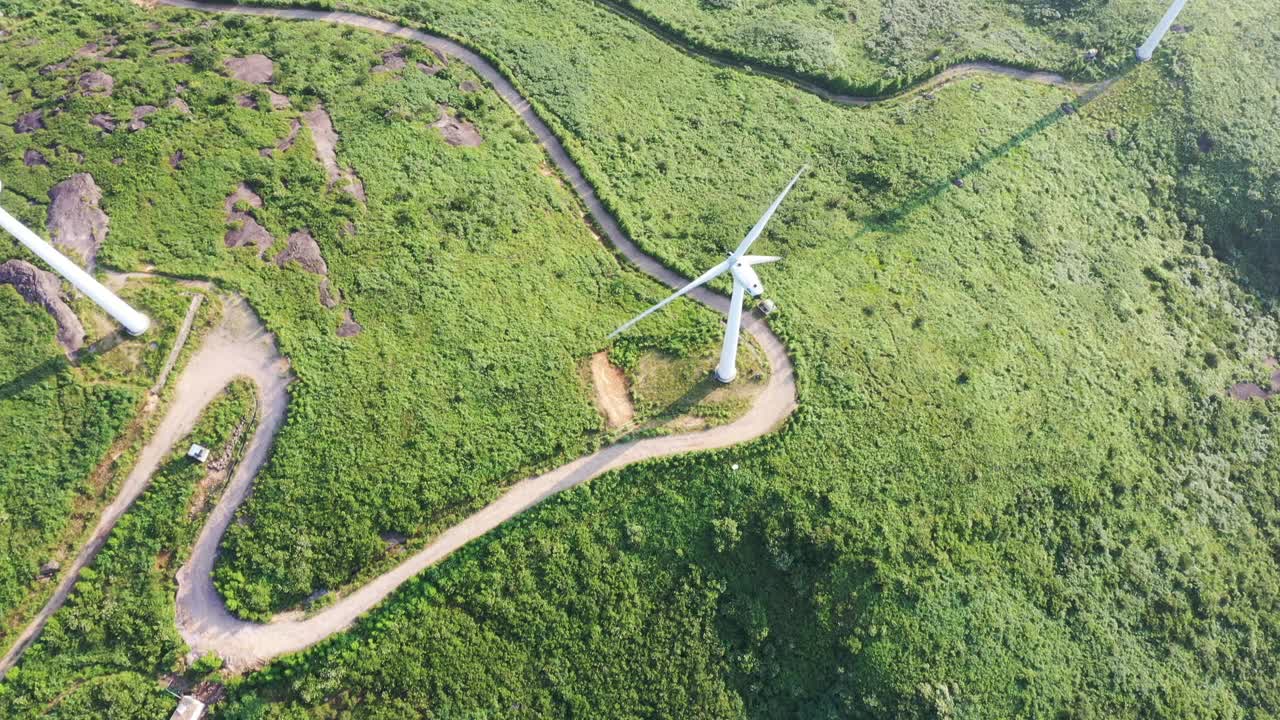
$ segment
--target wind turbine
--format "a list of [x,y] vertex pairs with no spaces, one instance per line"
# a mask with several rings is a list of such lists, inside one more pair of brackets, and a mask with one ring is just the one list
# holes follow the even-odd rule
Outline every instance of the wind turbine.
[[630,320],[609,335],[609,340],[629,329],[642,319],[726,272],[732,273],[733,287],[724,339],[719,363],[715,371],[717,379],[724,383],[730,383],[737,375],[736,358],[744,295],[748,293],[753,297],[759,297],[763,292],[763,286],[753,266],[777,261],[782,258],[771,256],[755,256],[745,254],[758,238],[784,199],[806,170],[807,166],[801,168],[733,252],[726,259],[668,297]]
[[0,225],[20,242],[49,265],[59,274],[119,322],[133,335],[141,335],[150,327],[150,318],[133,308],[47,242],[42,239],[0,206]]
[[1151,60],[1156,49],[1186,4],[1188,0],[1174,0],[1160,21],[1145,42],[1138,49],[1136,53],[1139,60],[1143,62]]

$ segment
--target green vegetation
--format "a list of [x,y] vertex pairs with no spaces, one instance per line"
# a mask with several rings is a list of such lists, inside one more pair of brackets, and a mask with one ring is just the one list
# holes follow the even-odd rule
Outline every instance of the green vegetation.
[[[369,3],[471,41],[499,60],[565,135],[593,182],[638,241],[678,268],[696,270],[739,237],[742,223],[805,160],[816,166],[760,247],[789,257],[768,279],[802,384],[800,414],[782,435],[747,448],[625,470],[552,502],[422,577],[351,633],[248,680],[226,717],[578,716],[927,717],[1151,717],[1268,716],[1280,708],[1276,653],[1279,618],[1276,415],[1272,404],[1229,402],[1222,390],[1278,348],[1272,294],[1242,280],[1254,273],[1243,257],[1216,255],[1199,241],[1272,253],[1275,165],[1275,126],[1264,121],[1280,89],[1269,71],[1278,48],[1263,10],[1241,1],[1187,10],[1195,33],[1073,114],[1063,114],[1064,91],[985,76],[867,111],[840,109],[771,82],[713,68],[678,54],[624,20],[577,0],[492,3],[442,0],[425,7]],[[1237,195],[1247,199],[1254,223],[1241,228],[1211,210]],[[1206,154],[1195,141],[1212,118],[1218,146]],[[1256,102],[1237,131],[1236,99]]]
[[742,416],[768,381],[769,368],[763,352],[745,335],[738,359],[739,379],[726,386],[712,374],[719,360],[720,338],[697,353],[679,356],[658,352],[648,352],[640,355],[624,366],[637,416],[645,434],[685,432],[728,423]]
[[[174,623],[175,573],[183,565],[210,506],[197,501],[207,493],[221,490],[209,484],[223,480],[252,430],[255,390],[249,382],[237,381],[220,394],[206,409],[193,430],[155,474],[148,489],[121,520],[90,568],[84,569],[67,604],[54,615],[40,637],[0,687],[0,714],[7,718],[47,717],[79,720],[168,717],[175,703],[158,681],[162,674],[181,671],[185,648]],[[200,465],[185,457],[186,447],[194,440],[214,449],[208,465]],[[197,680],[216,671],[221,662],[203,657],[190,667],[190,680]]]
[[[1127,62],[1168,4],[1139,0],[598,0],[608,5],[615,4],[642,18],[678,43],[700,51],[817,82],[834,91],[885,95],[929,76],[950,65],[974,59],[1023,67],[1055,70],[1095,78]],[[1099,57],[1087,62],[1087,50],[1099,50]]]
[[[161,272],[213,280],[246,296],[272,331],[297,376],[287,423],[243,513],[254,521],[231,526],[217,578],[231,608],[258,619],[391,562],[383,535],[393,533],[421,540],[492,498],[504,485],[531,471],[582,455],[602,437],[603,424],[577,377],[577,366],[636,305],[659,292],[654,283],[623,268],[584,226],[570,189],[538,171],[545,157],[511,110],[489,91],[468,92],[460,86],[476,77],[457,63],[433,75],[416,68],[440,63],[425,47],[405,46],[403,70],[371,73],[396,46],[392,39],[312,24],[283,24],[233,17],[195,20],[173,12],[151,14],[127,4],[69,4],[55,13],[32,1],[6,7],[8,42],[37,38],[0,79],[19,91],[0,99],[0,126],[33,108],[46,109],[45,129],[19,136],[0,129],[7,192],[36,200],[72,172],[90,172],[102,189],[112,228],[99,260],[122,269],[153,265]],[[337,165],[354,170],[368,197],[363,203],[327,179],[305,125],[287,150],[277,149],[302,111],[324,106],[338,135]],[[225,248],[226,200],[242,182],[263,201],[241,200],[237,207],[262,225],[275,241],[260,260],[252,247]],[[273,91],[287,95],[291,108],[274,111],[263,87],[227,78],[225,59],[261,52],[274,60]],[[273,262],[291,234],[302,229],[314,236],[328,273],[325,279],[294,262],[281,269]],[[448,146],[435,127],[444,104],[484,137],[480,147]],[[115,80],[111,97],[67,92],[80,75],[98,66]],[[158,107],[136,133],[123,128],[135,106]],[[77,52],[90,41],[105,45],[108,31],[116,40],[103,59]],[[22,166],[21,156],[28,147],[42,149],[50,166]],[[117,119],[116,131],[106,134],[87,121],[97,113]],[[337,335],[348,310],[363,330],[351,338]],[[689,305],[677,310],[713,328],[712,314]],[[41,208],[23,208],[30,224],[41,227]],[[322,280],[336,307],[321,304]]]
[[[1275,403],[1230,402],[1222,391],[1279,348],[1272,286],[1262,282],[1275,251],[1277,128],[1268,115],[1280,92],[1273,70],[1280,49],[1265,8],[1239,0],[1187,9],[1194,33],[1069,115],[1065,91],[983,75],[867,111],[835,107],[781,84],[697,62],[587,0],[438,0],[425,6],[366,0],[369,10],[405,15],[471,42],[499,61],[557,129],[633,237],[674,267],[695,272],[739,239],[746,223],[802,162],[815,166],[759,247],[788,257],[766,277],[800,380],[800,411],[782,433],[745,447],[629,468],[549,501],[422,575],[349,632],[247,678],[218,713],[224,718],[579,717],[1268,717],[1280,712],[1280,451]],[[317,555],[350,552],[345,536],[291,524],[315,507],[345,525],[362,502],[418,502],[414,448],[376,456],[402,472],[374,493],[344,495],[350,479],[328,472],[291,485],[269,471],[253,502],[303,506],[294,516],[259,514],[232,565],[247,578],[268,578],[258,608],[318,586]],[[407,386],[387,362],[376,399],[314,391],[345,371],[325,332],[301,335],[305,314],[263,310],[304,378],[275,464],[287,468],[318,448],[292,436],[324,413],[350,435]],[[209,30],[217,43],[244,42],[239,52],[281,53],[278,37],[327,77],[348,77],[321,61],[367,39],[353,32],[321,54],[308,44],[328,30],[218,18]],[[602,330],[655,293],[639,283],[601,288],[597,303],[625,295],[625,306],[583,309]],[[233,282],[264,297],[299,275],[259,269],[249,257]],[[438,349],[469,348],[498,322],[493,314],[438,341]],[[385,77],[354,95],[323,96],[335,118],[375,96]],[[394,156],[354,162],[376,205],[371,175],[397,166],[409,142]],[[330,252],[331,277],[347,299],[368,261],[341,275]],[[479,394],[441,418],[487,412],[499,398]],[[341,445],[346,453],[382,451],[385,433]],[[267,207],[294,196],[290,185],[262,183]],[[495,175],[471,187],[536,181],[530,147],[527,178]],[[550,335],[518,347],[530,356],[555,343]],[[439,458],[467,457],[456,447],[442,447]],[[304,570],[281,580],[286,559]]]
[[[55,579],[40,580],[40,569],[50,562],[49,572],[75,554],[84,532],[96,521],[97,511],[112,492],[114,475],[127,470],[127,456],[101,467],[108,450],[139,412],[145,391],[151,386],[170,350],[186,308],[186,300],[167,282],[132,284],[125,295],[151,312],[155,329],[144,339],[126,339],[115,345],[106,334],[113,331],[100,311],[76,305],[89,333],[85,348],[73,362],[56,342],[54,320],[40,307],[25,303],[10,285],[0,285],[0,384],[0,543],[6,549],[0,555],[0,642],[7,642],[51,590]],[[28,257],[5,244],[0,257]]]

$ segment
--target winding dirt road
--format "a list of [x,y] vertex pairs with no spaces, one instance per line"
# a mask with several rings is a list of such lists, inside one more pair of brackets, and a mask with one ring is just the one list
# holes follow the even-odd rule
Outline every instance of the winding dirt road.
[[[231,670],[244,670],[283,654],[300,650],[346,628],[405,582],[459,548],[547,498],[608,471],[647,459],[738,445],[771,432],[789,417],[796,407],[794,372],[783,343],[760,318],[744,318],[743,326],[763,348],[771,368],[770,381],[749,411],[734,423],[699,432],[615,444],[539,476],[520,481],[492,503],[440,534],[434,541],[396,567],[349,594],[317,614],[302,619],[290,612],[264,625],[233,618],[213,586],[212,577],[219,541],[266,459],[269,443],[282,419],[266,411],[246,454],[198,539],[190,561],[178,573],[177,620],[181,634],[194,653],[217,652]],[[382,20],[351,13],[198,3],[187,0],[160,0],[164,4],[191,9],[321,21],[358,27],[424,44],[467,63],[516,111],[545,149],[611,243],[636,267],[674,289],[688,281],[643,252],[629,239],[598,198],[558,139],[508,80],[477,53],[455,42]],[[728,298],[703,288],[689,295],[722,313],[728,312]]]
[[[180,378],[171,407],[107,515],[114,519],[140,494],[160,460],[188,432],[203,409],[235,377],[246,376],[258,384],[261,416],[243,458],[200,534],[189,562],[178,571],[177,616],[178,629],[195,654],[218,653],[231,671],[250,669],[278,656],[303,649],[345,629],[407,581],[461,547],[549,497],[612,470],[648,459],[742,444],[776,430],[796,408],[795,374],[782,342],[759,317],[744,317],[743,327],[762,346],[772,370],[768,384],[745,416],[730,424],[695,433],[639,440],[610,446],[544,474],[519,481],[494,502],[445,531],[415,555],[309,618],[290,612],[262,625],[237,619],[228,612],[211,582],[219,542],[269,455],[271,443],[286,417],[290,374],[288,362],[278,354],[272,338],[243,299],[230,298],[222,321],[194,356]],[[352,26],[417,42],[465,62],[509,104],[533,132],[609,241],[636,267],[674,289],[688,281],[643,252],[626,236],[559,141],[508,79],[479,55],[457,42],[383,20],[349,12],[230,5],[181,0],[158,0],[160,4],[202,11],[309,20]],[[972,62],[950,68],[912,91],[917,93],[974,72],[986,72],[1057,85],[1078,93],[1086,89],[1055,75]],[[66,597],[83,562],[68,571],[60,592],[0,665],[2,676]],[[724,314],[728,310],[728,299],[701,287],[689,296]],[[819,88],[796,83],[833,101],[863,106],[883,99],[834,95]],[[93,557],[88,547],[81,557]]]

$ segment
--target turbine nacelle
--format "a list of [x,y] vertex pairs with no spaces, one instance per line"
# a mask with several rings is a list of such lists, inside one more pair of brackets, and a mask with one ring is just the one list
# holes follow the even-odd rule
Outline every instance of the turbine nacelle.
[[758,275],[752,266],[777,261],[782,258],[771,256],[744,256],[735,263],[731,270],[735,283],[742,285],[746,292],[754,298],[763,295],[763,285]]

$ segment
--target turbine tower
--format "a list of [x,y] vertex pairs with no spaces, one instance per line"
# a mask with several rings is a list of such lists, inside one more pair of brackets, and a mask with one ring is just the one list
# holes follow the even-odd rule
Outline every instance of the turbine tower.
[[142,335],[150,326],[149,318],[129,305],[47,242],[42,239],[0,206],[0,225],[20,242],[49,265],[55,271],[120,323],[133,335]]
[[732,273],[733,287],[721,356],[715,372],[717,379],[724,383],[730,383],[737,375],[736,360],[744,297],[748,293],[754,298],[763,294],[763,286],[753,266],[778,261],[779,257],[746,255],[747,251],[758,238],[784,199],[806,170],[807,166],[801,168],[733,252],[726,259],[668,297],[630,320],[609,335],[610,339],[629,329],[642,319],[726,272]]
[[1155,50],[1176,19],[1178,15],[1186,4],[1188,0],[1174,0],[1161,20],[1146,41],[1137,49],[1137,58],[1143,62],[1149,61],[1153,56]]

